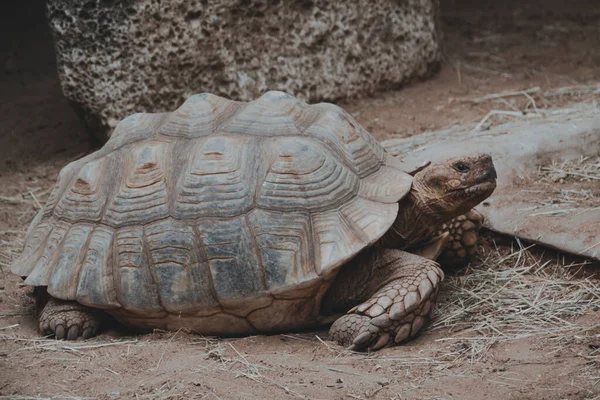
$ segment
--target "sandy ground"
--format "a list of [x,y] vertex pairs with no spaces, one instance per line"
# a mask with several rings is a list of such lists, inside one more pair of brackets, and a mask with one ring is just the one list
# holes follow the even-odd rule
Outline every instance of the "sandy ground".
[[[6,32],[0,44],[0,307],[0,398],[197,399],[311,398],[316,399],[600,399],[600,293],[593,265],[541,249],[524,249],[520,243],[487,234],[476,262],[467,270],[449,274],[435,318],[425,333],[411,343],[372,354],[350,353],[328,340],[326,330],[226,340],[209,339],[183,331],[136,335],[117,326],[92,341],[64,343],[38,337],[29,290],[7,271],[11,260],[19,254],[26,227],[47,196],[61,167],[94,149],[68,102],[62,97],[56,74],[51,44],[40,7],[22,3],[18,18],[7,18],[2,25]],[[479,1],[457,0],[443,2],[445,60],[439,74],[429,81],[412,83],[400,91],[383,93],[343,104],[362,124],[380,139],[403,137],[454,125],[479,122],[490,110],[520,111],[533,107],[554,108],[585,100],[598,100],[600,95],[591,93],[600,80],[600,11],[594,1],[548,2],[536,1],[481,5]],[[480,100],[488,94],[527,90],[531,94],[492,100]],[[512,116],[489,120],[494,124]]]

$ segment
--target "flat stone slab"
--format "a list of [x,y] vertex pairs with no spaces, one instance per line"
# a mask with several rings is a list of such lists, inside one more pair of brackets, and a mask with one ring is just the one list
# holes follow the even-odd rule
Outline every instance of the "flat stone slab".
[[544,116],[536,116],[500,125],[484,131],[472,131],[473,127],[463,127],[431,132],[408,138],[387,140],[382,144],[391,154],[400,158],[409,171],[428,161],[437,161],[474,152],[485,152],[492,155],[498,174],[498,187],[492,196],[476,208],[486,217],[486,227],[497,232],[517,237],[577,255],[600,260],[600,110],[596,104],[581,104],[571,109],[547,111]]

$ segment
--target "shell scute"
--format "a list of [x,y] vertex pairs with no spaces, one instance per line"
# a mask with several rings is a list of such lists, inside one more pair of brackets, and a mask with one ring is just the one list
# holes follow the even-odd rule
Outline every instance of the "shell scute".
[[82,220],[93,221],[97,221],[101,218],[108,195],[108,190],[102,187],[105,158],[101,158],[90,162],[83,165],[74,178],[66,192],[58,202],[55,209],[55,214],[60,217],[64,217],[72,221]]
[[76,296],[82,259],[87,249],[87,241],[93,227],[89,225],[74,225],[68,232],[63,242],[62,247],[57,257],[53,271],[48,280],[48,293],[56,297],[70,300],[74,300]]
[[54,221],[49,220],[41,221],[43,214],[39,212],[38,214],[32,223],[32,227],[27,235],[23,251],[19,258],[11,265],[11,272],[17,276],[26,277],[30,275],[45,248],[46,241],[54,227]]
[[233,115],[219,126],[218,132],[233,134],[264,136],[279,136],[300,135],[301,133],[295,123],[294,120],[306,106],[306,104],[283,92],[269,91],[259,98],[244,105]]
[[211,273],[218,302],[223,305],[234,305],[246,298],[252,297],[262,293],[266,289],[263,269],[253,242],[253,237],[245,217],[226,219],[201,219],[197,226],[202,247],[201,251],[206,255],[206,261]]
[[192,149],[187,166],[182,173],[176,189],[174,213],[178,219],[192,219],[211,215],[218,216],[239,215],[245,212],[253,206],[256,185],[252,181],[256,179],[253,174],[254,154],[256,154],[256,143],[251,140],[236,140],[227,137],[213,136],[198,141]]
[[192,227],[173,220],[168,219],[153,223],[145,227],[145,236],[152,263],[154,266],[161,303],[165,310],[169,312],[187,312],[204,307],[213,307],[218,305],[211,292],[211,282],[207,266],[201,263],[196,253],[196,242],[195,233]]
[[350,115],[340,108],[332,104],[323,103],[310,106],[306,112],[315,114],[313,122],[305,130],[302,134],[321,140],[342,156],[346,164],[355,170],[359,177],[363,178],[376,171],[383,165],[385,152],[370,134],[363,129]]
[[326,149],[320,144],[307,138],[280,138],[271,146],[276,152],[276,158],[270,166],[259,192],[257,202],[259,206],[266,209],[289,210],[315,210],[332,208],[355,195],[358,189],[359,179],[351,170],[338,160]]
[[76,299],[79,303],[92,307],[105,308],[119,308],[114,281],[114,274],[112,266],[113,244],[113,239],[114,235],[112,229],[100,226],[94,229],[90,236],[89,242],[81,268],[81,273],[77,288]]
[[255,210],[249,214],[248,220],[259,250],[262,263],[265,271],[267,288],[271,291],[275,291],[315,280],[318,276],[312,266],[314,262],[313,242],[310,215],[302,212],[285,213],[263,210]]
[[24,283],[35,286],[47,286],[51,274],[56,262],[56,259],[60,253],[60,246],[71,225],[67,222],[58,220],[53,222],[52,230],[46,240],[44,249],[37,261],[33,266]]
[[158,131],[165,121],[172,113],[158,113],[154,114],[144,113],[137,113],[123,119],[118,123],[105,146],[97,152],[97,156],[103,156],[118,149],[130,144],[152,138],[156,135]]
[[[124,178],[117,187],[117,191],[107,206],[103,221],[116,227],[128,224],[143,224],[155,219],[163,218],[169,216],[169,200],[166,181],[168,166],[168,158],[171,153],[171,144],[166,142],[152,141],[131,149],[131,157],[126,165],[128,169],[124,171]],[[109,190],[108,186],[104,188],[105,192]]]
[[152,266],[149,261],[146,255],[145,249],[143,228],[138,226],[133,227],[127,227],[117,230],[115,237],[115,245],[117,265],[112,268],[116,270],[118,285],[116,289],[118,302],[126,309],[130,311],[137,312],[147,311],[154,312],[163,310],[160,300],[157,286],[151,270]]
[[334,210],[312,216],[313,224],[320,257],[317,258],[315,264],[318,274],[322,276],[327,274],[334,268],[338,266],[341,260],[346,260],[350,257],[358,253],[364,246],[364,238],[361,238],[353,228],[337,210]]
[[244,104],[230,101],[209,93],[203,93],[191,96],[185,101],[183,105],[169,115],[164,124],[160,127],[159,132],[162,135],[178,138],[197,138],[206,136],[212,134],[219,126],[222,122],[231,117],[233,113]]

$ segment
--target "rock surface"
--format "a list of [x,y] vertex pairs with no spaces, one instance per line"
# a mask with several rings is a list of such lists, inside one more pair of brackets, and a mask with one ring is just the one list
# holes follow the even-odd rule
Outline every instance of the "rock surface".
[[123,117],[136,112],[172,111],[193,93],[209,92],[236,100],[248,101],[268,90],[285,91],[306,101],[331,101],[368,94],[378,89],[396,87],[410,79],[427,76],[439,65],[440,53],[437,26],[437,0],[356,0],[345,2],[322,0],[203,0],[175,0],[166,2],[158,0],[48,0],[48,15],[55,42],[59,73],[64,94],[71,100],[93,133],[105,139]]
[[569,109],[561,109],[528,114],[521,120],[503,124],[481,131],[466,126],[426,133],[414,137],[384,141],[382,145],[391,154],[399,158],[408,172],[429,161],[434,162],[449,158],[477,152],[485,152],[492,155],[498,176],[497,187],[493,195],[475,208],[486,218],[485,227],[500,233],[517,237],[576,255],[600,260],[600,132],[600,111],[596,104],[583,103]]

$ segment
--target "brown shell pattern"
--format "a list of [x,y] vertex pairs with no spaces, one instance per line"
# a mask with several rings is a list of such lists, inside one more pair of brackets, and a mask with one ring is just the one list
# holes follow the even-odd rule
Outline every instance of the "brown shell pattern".
[[249,103],[235,102],[209,94],[192,95],[176,112],[160,114],[137,114],[122,120],[104,148],[65,167],[43,210],[29,229],[23,254],[12,266],[13,273],[27,277],[26,284],[48,287],[50,295],[99,308],[125,310],[133,313],[178,312],[239,307],[246,299],[263,297],[288,298],[311,295],[305,290],[334,274],[339,266],[382,236],[392,224],[398,209],[397,201],[409,191],[412,179],[389,160],[381,146],[343,110],[331,104],[308,105],[282,92],[270,92]]

